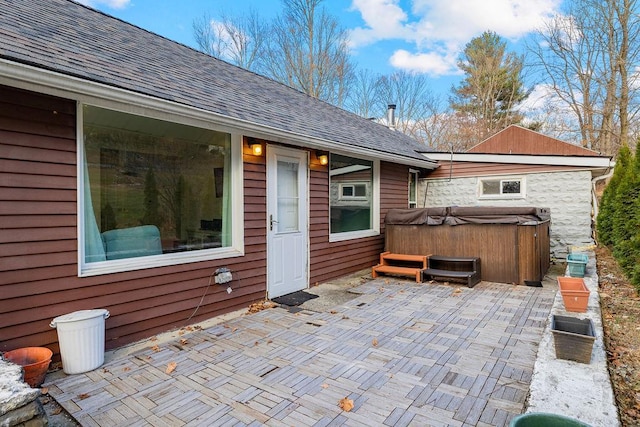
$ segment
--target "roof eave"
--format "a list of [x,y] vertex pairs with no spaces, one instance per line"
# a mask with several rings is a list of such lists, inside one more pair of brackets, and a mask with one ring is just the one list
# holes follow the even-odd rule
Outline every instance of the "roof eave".
[[435,169],[438,163],[428,158],[422,159],[385,152],[296,133],[252,122],[189,106],[172,101],[85,79],[0,57],[0,83],[57,96],[85,101],[95,98],[170,114],[178,115],[208,122],[240,132],[245,135],[317,149],[354,155],[360,155],[380,160],[427,169]]
[[436,152],[430,153],[422,153],[431,160],[442,161],[471,162],[482,163],[526,164],[537,165],[568,166],[579,167],[602,168],[608,168],[613,166],[612,162],[610,157],[602,156],[574,156],[532,155],[491,154],[452,153]]

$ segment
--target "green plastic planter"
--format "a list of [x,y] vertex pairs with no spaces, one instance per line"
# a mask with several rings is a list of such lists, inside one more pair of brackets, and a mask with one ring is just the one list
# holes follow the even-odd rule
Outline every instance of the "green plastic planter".
[[537,413],[533,412],[520,415],[512,419],[509,425],[511,427],[591,427],[590,425],[582,422],[575,419],[560,415],[548,413]]

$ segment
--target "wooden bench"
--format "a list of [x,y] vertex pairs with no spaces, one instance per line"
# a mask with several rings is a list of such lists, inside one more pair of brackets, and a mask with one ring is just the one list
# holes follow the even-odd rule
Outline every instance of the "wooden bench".
[[422,271],[427,268],[427,263],[428,255],[418,255],[400,254],[388,252],[384,252],[380,254],[380,263],[372,268],[372,277],[376,278],[380,273],[411,276],[415,276],[416,282],[422,282]]
[[428,267],[422,271],[422,281],[431,280],[435,278],[444,278],[462,280],[466,283],[468,287],[474,287],[481,279],[481,273],[480,258],[474,257],[454,257],[433,255],[428,257]]

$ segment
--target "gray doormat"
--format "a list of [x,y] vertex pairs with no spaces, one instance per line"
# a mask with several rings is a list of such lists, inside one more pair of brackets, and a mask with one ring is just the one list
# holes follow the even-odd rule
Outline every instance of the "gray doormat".
[[318,297],[319,295],[311,294],[302,290],[295,292],[272,299],[272,301],[276,303],[281,305],[292,306],[298,306],[307,301]]

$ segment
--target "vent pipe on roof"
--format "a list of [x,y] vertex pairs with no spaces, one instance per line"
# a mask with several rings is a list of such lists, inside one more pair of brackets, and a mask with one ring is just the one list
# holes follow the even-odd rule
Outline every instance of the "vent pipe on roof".
[[387,117],[387,124],[390,129],[395,130],[396,126],[395,121],[395,114],[396,104],[388,104]]

